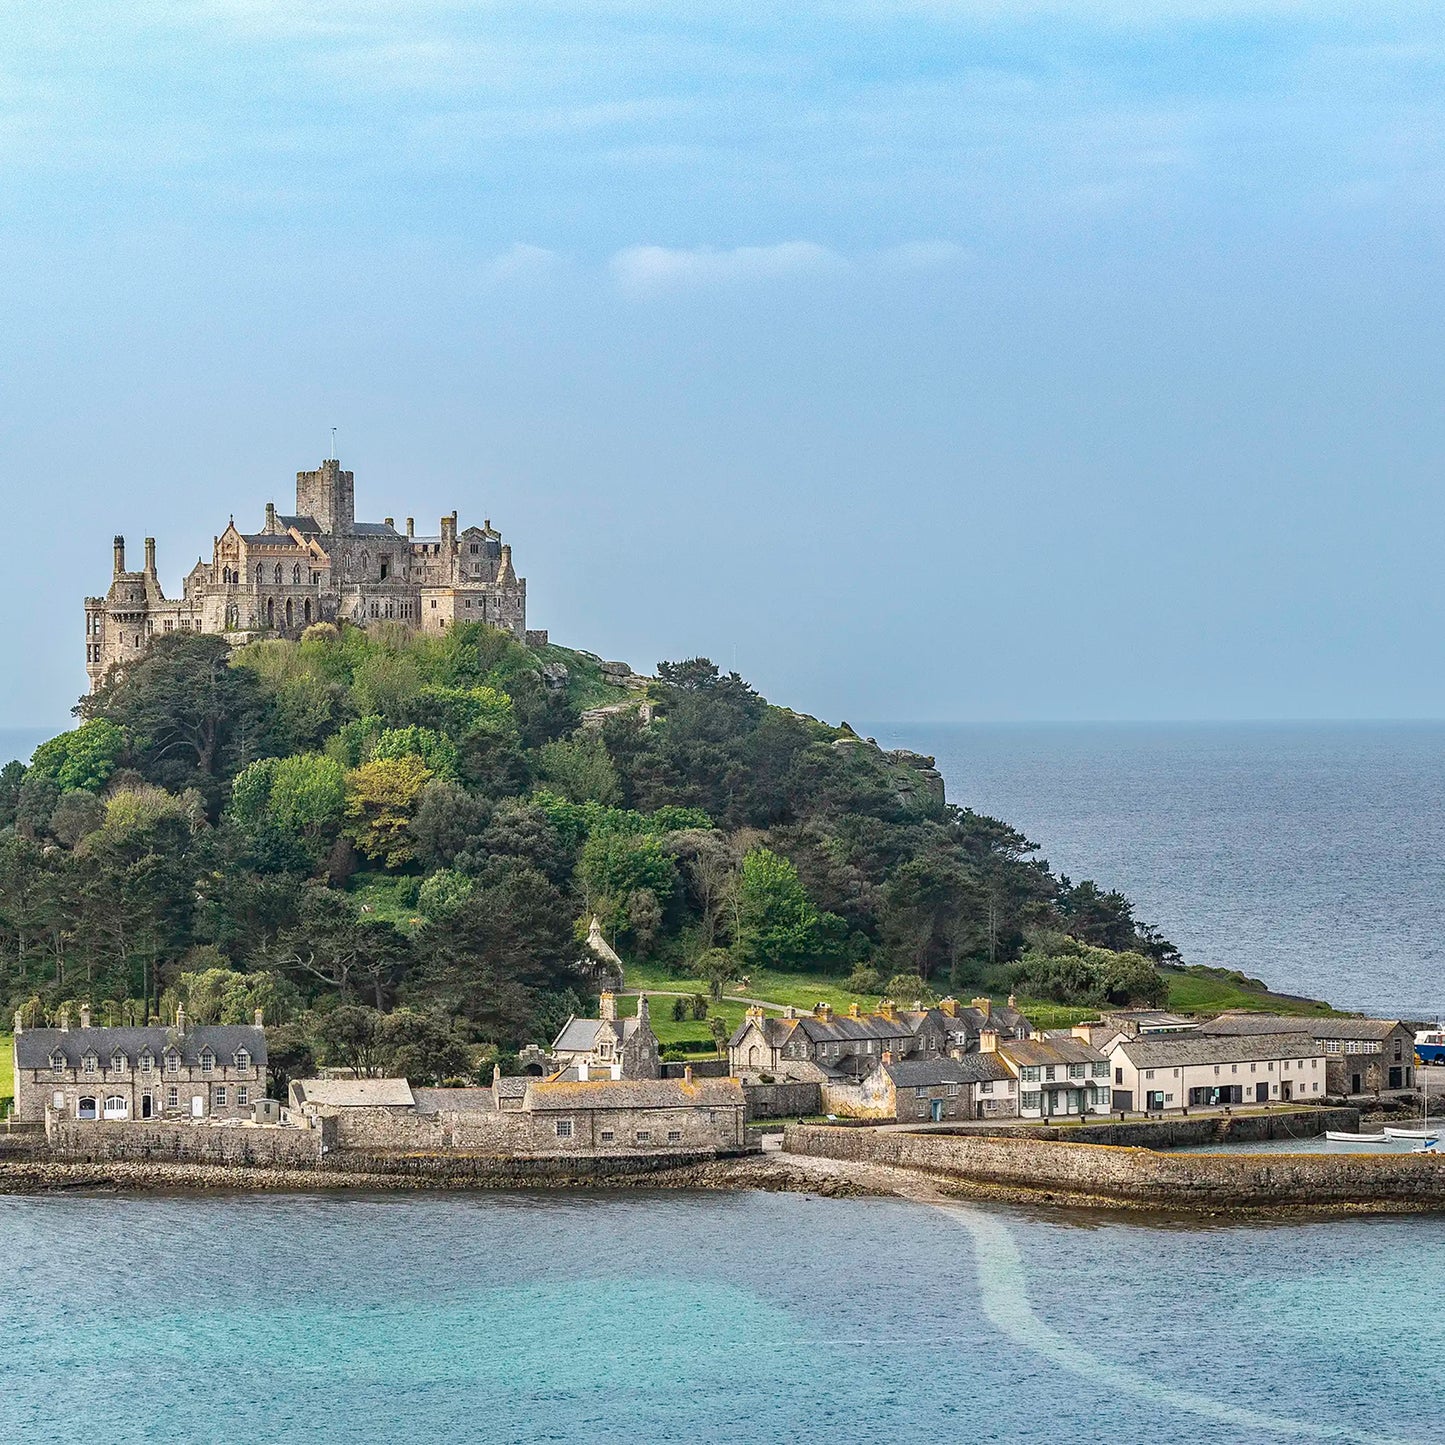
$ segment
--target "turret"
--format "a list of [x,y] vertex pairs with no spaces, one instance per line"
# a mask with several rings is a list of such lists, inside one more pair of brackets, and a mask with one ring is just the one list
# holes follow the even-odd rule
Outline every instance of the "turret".
[[117,577],[125,571],[125,541],[124,536],[118,534],[113,537],[113,572]]
[[516,583],[516,576],[512,563],[511,544],[504,544],[501,549],[501,557],[496,579],[497,585],[512,585]]
[[145,559],[144,570],[149,577],[156,578],[156,541],[154,537],[145,537],[144,542],[144,553]]

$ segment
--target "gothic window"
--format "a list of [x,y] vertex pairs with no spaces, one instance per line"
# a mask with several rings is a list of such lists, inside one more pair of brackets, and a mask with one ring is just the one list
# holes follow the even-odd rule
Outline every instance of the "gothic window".
[[281,564],[277,563],[274,568],[274,582],[279,585],[282,581],[283,574]]
[[273,627],[275,619],[274,614],[274,599],[268,599],[266,608],[267,624],[268,627]]
[[300,585],[301,581],[301,568],[299,562],[293,566],[293,585]]
[[258,587],[264,583],[264,568],[263,564],[258,563],[256,570],[256,580]]

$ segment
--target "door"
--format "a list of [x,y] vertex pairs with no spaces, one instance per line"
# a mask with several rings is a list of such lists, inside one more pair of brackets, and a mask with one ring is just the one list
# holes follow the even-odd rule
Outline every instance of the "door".
[[1263,1103],[1267,1103],[1269,1099],[1269,1086],[1267,1082],[1261,1082],[1256,1085],[1256,1102]]
[[1164,1106],[1164,1091],[1147,1091],[1145,1106],[1147,1111],[1162,1111]]
[[933,1099],[931,1102],[931,1121],[935,1123],[942,1122],[944,1115],[944,1101],[941,1099]]
[[192,1097],[191,1104],[191,1111],[192,1117],[201,1118],[205,1116],[205,1099],[200,1096]]
[[141,1119],[150,1119],[152,1116],[153,1105],[151,1093],[146,1093],[142,1095],[141,1106]]
[[1362,1092],[1362,1079],[1360,1073],[1355,1073],[1350,1076],[1351,1080],[1350,1091],[1353,1095]]
[[1388,1086],[1391,1090],[1402,1088],[1402,1069],[1398,1067],[1390,1067],[1388,1074],[1389,1083]]
[[1281,1097],[1282,1101],[1290,1101],[1292,1098],[1292,1081],[1288,1080],[1281,1080]]

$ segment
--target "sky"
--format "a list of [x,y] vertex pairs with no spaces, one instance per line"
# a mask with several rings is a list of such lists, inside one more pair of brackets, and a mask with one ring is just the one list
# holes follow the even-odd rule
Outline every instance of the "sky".
[[4,497],[0,725],[62,725],[84,684],[82,597],[108,586],[111,535],[155,536],[168,593],[232,516],[250,527],[337,443],[364,517],[490,519],[513,545],[534,628],[639,669],[697,653],[738,669],[773,699],[828,718],[963,720],[1445,717],[1441,375],[1445,349],[1445,32],[1436,6],[1240,0],[847,0],[789,5],[633,0],[199,0],[195,3],[0,0],[0,483]]

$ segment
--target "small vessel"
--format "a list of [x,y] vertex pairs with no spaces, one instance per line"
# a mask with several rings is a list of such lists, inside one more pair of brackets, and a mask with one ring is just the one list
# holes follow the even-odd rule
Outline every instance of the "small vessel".
[[1438,1140],[1438,1131],[1431,1131],[1427,1129],[1401,1129],[1387,1126],[1383,1132],[1386,1137],[1393,1139],[1422,1141],[1433,1143]]
[[1331,1141],[1338,1142],[1368,1144],[1377,1144],[1386,1142],[1387,1133],[1354,1133],[1326,1131],[1325,1138]]

